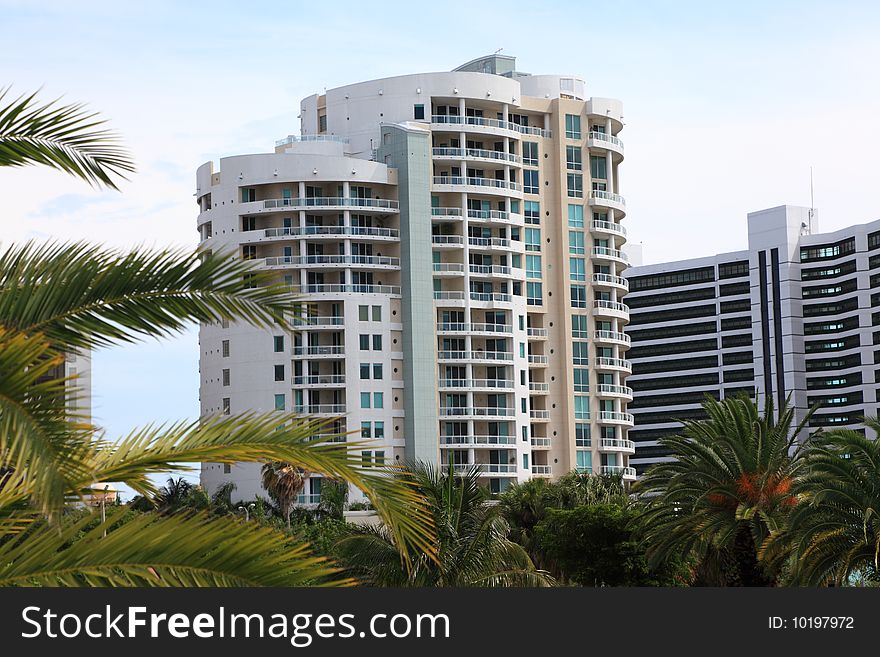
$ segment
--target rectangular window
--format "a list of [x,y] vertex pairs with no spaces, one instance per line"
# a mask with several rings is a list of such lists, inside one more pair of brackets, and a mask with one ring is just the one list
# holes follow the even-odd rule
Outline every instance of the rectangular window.
[[589,392],[589,370],[582,368],[573,368],[574,378],[574,392]]
[[589,365],[588,342],[573,342],[573,365]]
[[542,283],[536,282],[527,282],[526,286],[527,290],[527,305],[543,305]]
[[584,237],[584,233],[577,231],[569,231],[569,253],[575,255],[585,255]]
[[359,317],[359,321],[369,321],[369,306],[365,305],[359,305],[358,308]]
[[359,367],[360,379],[362,380],[366,380],[370,378],[370,365],[365,363],[361,363]]
[[540,193],[539,182],[539,174],[538,170],[533,170],[525,169],[523,172],[523,190],[525,193],[536,194]]
[[424,104],[414,104],[414,120],[424,120],[425,116],[425,108]]
[[230,353],[230,340],[223,340],[221,343],[221,349],[222,357],[229,357]]
[[585,260],[582,258],[570,258],[570,278],[574,281],[585,281]]
[[371,401],[371,394],[368,392],[360,392],[360,409],[369,409]]
[[222,372],[222,385],[225,386],[229,386],[230,384],[230,370],[228,369],[223,369]]
[[382,350],[382,334],[377,334],[373,336],[373,350],[380,351]]
[[378,421],[374,423],[374,437],[377,439],[384,439],[385,435],[384,430],[384,421]]
[[538,144],[535,142],[523,142],[522,147],[523,154],[522,159],[524,165],[538,166]]
[[385,464],[385,454],[384,450],[378,450],[374,452],[374,462],[375,466],[379,467],[383,467]]
[[371,424],[370,422],[361,422],[361,438],[369,439],[372,437]]
[[281,411],[285,410],[286,406],[285,399],[285,394],[274,394],[274,406],[275,410]]
[[587,330],[587,316],[583,315],[572,315],[572,338],[588,338]]
[[384,393],[380,392],[375,392],[373,396],[374,398],[374,408],[380,409],[384,408]]
[[226,474],[230,474],[231,472],[231,464],[223,464],[223,473]]
[[285,380],[285,368],[283,364],[278,365],[274,365],[274,380],[277,382],[281,382]]
[[542,279],[542,272],[541,255],[526,255],[526,278]]
[[580,423],[576,423],[575,427],[576,429],[576,447],[591,447],[591,437],[589,424]]
[[273,339],[274,353],[280,353],[284,351],[284,335],[280,336],[274,336]]
[[571,139],[581,139],[581,117],[578,115],[565,114],[565,137]]
[[525,228],[525,243],[526,251],[541,251],[541,234],[540,229],[532,228]]
[[592,454],[590,451],[580,450],[576,454],[576,468],[578,472],[587,473],[592,473]]
[[242,188],[241,191],[242,192],[241,201],[243,203],[254,202],[256,199],[256,192],[255,188]]
[[584,219],[583,206],[580,205],[568,204],[568,223],[570,228],[584,228]]
[[231,402],[230,398],[222,398],[222,413],[225,415],[229,415],[231,411]]
[[583,198],[583,178],[582,174],[567,173],[567,193],[568,197],[577,198]]
[[519,347],[520,355],[521,359],[526,357],[526,347],[525,343],[519,343]]
[[580,147],[568,145],[566,148],[566,168],[569,170],[578,171],[582,171],[582,152]]
[[524,219],[526,224],[540,224],[540,203],[536,201],[524,201]]
[[571,306],[574,308],[587,308],[586,290],[586,286],[575,285],[571,285]]
[[522,457],[523,469],[528,470],[529,468],[529,455],[527,454],[522,454]]
[[607,161],[605,157],[601,156],[590,156],[591,177],[594,179],[607,179]]
[[585,396],[576,395],[574,399],[575,405],[575,419],[590,419],[589,404],[589,397]]
[[372,321],[378,322],[382,320],[382,307],[378,305],[374,305],[372,308]]
[[372,466],[372,451],[361,451],[361,464],[363,468],[368,468]]
[[367,334],[359,334],[359,346],[360,350],[369,350],[370,346],[370,336]]
[[383,366],[380,362],[376,364],[373,364],[373,379],[379,380],[383,379]]

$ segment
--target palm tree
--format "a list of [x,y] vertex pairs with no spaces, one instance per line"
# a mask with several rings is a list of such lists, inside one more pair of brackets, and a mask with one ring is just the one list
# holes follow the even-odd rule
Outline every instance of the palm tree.
[[[113,441],[75,409],[75,382],[58,375],[66,353],[170,335],[195,322],[242,320],[264,327],[289,327],[285,319],[296,310],[296,300],[249,264],[226,255],[137,248],[124,253],[83,244],[27,244],[0,251],[0,586],[35,585],[167,586],[294,585],[318,581],[336,572],[326,560],[313,556],[304,542],[267,528],[250,527],[243,533],[240,519],[200,513],[166,515],[147,513],[133,521],[121,510],[109,510],[105,525],[96,527],[91,515],[76,523],[58,523],[68,497],[83,497],[97,483],[122,482],[151,500],[159,492],[151,477],[185,469],[188,464],[281,461],[348,482],[364,491],[392,533],[404,559],[416,552],[432,559],[430,518],[417,491],[388,476],[362,471],[343,443],[315,443],[312,436],[325,432],[327,423],[282,413],[250,414],[144,427]],[[115,188],[112,177],[134,169],[112,134],[95,128],[102,123],[77,107],[36,106],[33,95],[4,107],[0,94],[0,166],[47,164],[97,184]]]
[[[766,554],[769,559],[779,559],[790,564],[792,582],[799,585],[845,584],[854,576],[880,573],[880,443],[855,430],[839,429],[814,436],[805,452],[805,466],[791,488],[801,501],[792,511],[785,530],[771,540]],[[880,434],[880,422],[875,418],[866,418],[865,425],[871,431]]]
[[645,495],[646,507],[642,518],[644,537],[648,545],[651,563],[655,566],[674,557],[693,555],[701,561],[696,581],[716,585],[759,586],[774,585],[777,573],[759,558],[759,549],[772,532],[779,531],[797,501],[791,485],[803,462],[797,440],[810,415],[799,426],[793,426],[793,410],[788,404],[782,405],[775,420],[772,400],[768,400],[762,415],[753,401],[744,396],[720,401],[709,398],[703,404],[708,419],[685,421],[681,434],[659,440],[675,459],[652,467],[633,489]]
[[194,488],[193,484],[182,477],[175,479],[171,476],[167,480],[166,485],[159,490],[155,498],[155,502],[158,508],[162,510],[172,511],[177,510],[185,506]]
[[346,567],[346,573],[366,584],[374,586],[424,587],[513,586],[549,586],[554,581],[546,572],[536,570],[526,551],[508,538],[509,527],[497,505],[487,504],[488,494],[478,483],[479,472],[475,469],[464,473],[453,473],[452,469],[442,471],[429,464],[415,463],[408,468],[409,473],[403,476],[413,481],[418,491],[426,497],[436,528],[432,538],[438,558],[433,559],[426,555],[413,554],[403,563],[393,535],[386,527],[362,529],[341,540],[336,547],[340,563]]
[[285,516],[288,530],[292,527],[290,519],[291,509],[304,485],[307,473],[300,468],[290,463],[278,461],[272,461],[262,465],[262,484],[272,500]]

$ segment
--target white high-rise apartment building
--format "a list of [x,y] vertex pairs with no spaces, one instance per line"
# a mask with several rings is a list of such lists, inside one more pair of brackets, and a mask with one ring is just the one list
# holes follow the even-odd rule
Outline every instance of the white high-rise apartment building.
[[809,408],[818,406],[807,429],[843,427],[861,429],[863,415],[877,415],[880,348],[880,221],[850,227],[830,233],[818,233],[818,213],[810,208],[782,206],[748,214],[748,249],[699,258],[630,268],[626,274],[631,289],[626,301],[633,311],[628,331],[632,348],[635,429],[630,434],[638,448],[632,462],[640,473],[654,462],[670,459],[658,440],[679,430],[680,420],[704,418],[701,404],[707,395],[717,399],[745,393],[763,406],[768,395],[777,407],[789,399],[800,422]]
[[[636,477],[627,460],[631,454],[627,348],[623,243],[625,206],[619,191],[618,167],[623,158],[621,102],[585,96],[585,82],[578,77],[516,73],[514,57],[495,55],[475,60],[451,72],[409,75],[353,84],[308,97],[301,104],[301,135],[279,141],[273,153],[222,158],[219,171],[207,162],[197,172],[198,225],[203,249],[229,249],[273,271],[308,303],[311,311],[289,332],[259,330],[242,323],[201,327],[201,415],[275,409],[338,419],[336,429],[374,442],[360,454],[364,464],[375,466],[415,459],[465,468],[478,466],[492,492],[533,476],[556,477],[574,469]],[[242,499],[260,492],[259,466],[206,464],[201,477],[208,489],[233,480]],[[301,498],[303,504],[318,500],[321,478],[311,477]]]

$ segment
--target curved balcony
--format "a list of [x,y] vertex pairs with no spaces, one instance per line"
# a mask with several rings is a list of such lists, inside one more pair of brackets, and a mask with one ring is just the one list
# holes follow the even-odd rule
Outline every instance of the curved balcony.
[[316,405],[304,405],[294,406],[294,412],[298,414],[315,415],[330,415],[334,416],[341,415],[346,413],[346,404],[318,404]]
[[441,350],[437,352],[437,360],[446,361],[475,361],[479,362],[490,361],[499,361],[508,362],[513,361],[513,352],[487,351],[459,351]]
[[514,381],[510,380],[494,379],[441,379],[437,381],[439,389],[444,390],[467,390],[480,391],[485,390],[490,391],[505,390],[510,391],[514,390]]
[[387,269],[392,270],[400,268],[400,259],[396,257],[372,256],[324,255],[309,255],[305,256],[291,256],[269,257],[263,259],[265,267],[323,268],[345,268],[355,266],[359,268]]
[[602,438],[599,443],[599,447],[600,451],[604,451],[617,452],[631,454],[635,454],[635,445],[634,441],[626,439],[618,439]]
[[602,300],[593,301],[593,315],[603,317],[611,317],[624,320],[629,320],[629,309],[625,304],[617,302]]
[[624,144],[619,138],[613,135],[601,132],[592,131],[587,134],[587,148],[593,148],[606,149],[619,156],[616,160],[619,161],[623,159],[624,153]]
[[608,343],[629,347],[631,343],[631,338],[626,333],[615,331],[596,330],[593,335],[594,341],[602,343]]
[[478,277],[490,277],[497,276],[508,277],[512,275],[512,268],[508,266],[498,265],[481,265],[469,264],[469,272]]
[[464,240],[463,236],[459,235],[432,235],[432,244],[434,247],[445,248],[460,248],[463,246]]
[[465,160],[491,163],[512,164],[517,165],[521,164],[521,158],[514,154],[506,153],[502,151],[483,149],[439,147],[434,147],[432,150],[432,157],[436,160],[447,160],[460,161]]
[[399,230],[395,229],[376,227],[346,226],[307,226],[303,227],[285,227],[264,229],[263,236],[269,238],[337,239],[340,237],[355,236],[360,240],[377,240],[390,241],[399,240]]
[[597,419],[599,423],[606,424],[620,425],[629,427],[634,426],[634,416],[630,413],[611,411],[600,411]]
[[620,371],[628,373],[632,373],[632,366],[630,361],[624,359],[604,357],[597,357],[595,360],[595,368],[602,370],[607,370]]
[[532,465],[531,472],[533,476],[545,477],[549,477],[552,473],[552,469],[550,465]]
[[308,284],[306,285],[294,285],[290,286],[290,290],[293,294],[306,295],[318,295],[337,296],[340,294],[370,294],[400,296],[401,292],[400,286],[377,285],[365,284]]
[[452,448],[459,447],[474,447],[485,446],[494,448],[500,445],[516,445],[516,440],[514,436],[468,435],[470,436],[440,436],[440,447]]
[[440,417],[471,418],[481,418],[486,417],[499,418],[507,418],[511,419],[515,418],[516,410],[511,407],[452,407],[440,406]]
[[597,260],[603,260],[621,263],[628,266],[628,257],[620,250],[607,247],[598,246],[594,246],[591,250],[592,257]]
[[471,323],[437,323],[437,334],[467,334],[508,335],[513,332],[513,327],[509,325],[499,324]]
[[292,384],[295,387],[344,387],[346,378],[344,374],[331,374],[329,375],[320,375],[298,376],[293,377]]
[[458,221],[463,220],[464,214],[461,207],[432,207],[431,212],[432,218],[440,220]]
[[629,286],[627,279],[622,277],[603,273],[594,273],[592,276],[592,282],[594,286],[601,287],[608,287],[617,289],[628,292]]
[[305,210],[314,211],[329,210],[333,211],[344,210],[354,210],[360,213],[373,212],[378,212],[383,214],[399,212],[399,202],[396,200],[347,197],[305,197],[301,198],[291,198],[271,199],[241,204],[248,210],[242,213],[252,214],[251,205],[257,205],[256,212],[270,211],[268,212]]
[[434,176],[432,181],[434,191],[441,192],[466,192],[496,194],[508,196],[512,193],[520,195],[522,191],[521,186],[517,183],[509,181],[491,178],[452,176]]
[[625,199],[621,196],[612,192],[601,190],[590,190],[590,195],[588,201],[589,205],[595,207],[602,207],[612,209],[625,214]]
[[626,228],[619,223],[599,220],[592,220],[590,224],[590,232],[593,234],[610,235],[624,237],[627,235]]
[[275,147],[282,147],[291,145],[295,143],[314,142],[330,142],[347,144],[349,142],[348,138],[336,135],[324,134],[318,134],[314,135],[289,135],[285,138],[275,141]]
[[432,268],[434,276],[460,276],[464,274],[464,264],[460,263],[432,263]]
[[606,475],[620,475],[625,480],[636,480],[636,473],[635,469],[631,467],[617,466],[603,465],[601,468],[601,474]]
[[321,357],[339,358],[344,357],[345,351],[344,345],[308,345],[304,346],[293,346],[290,353],[295,357],[306,357],[310,358]]
[[508,136],[516,138],[523,134],[550,138],[552,135],[551,131],[529,126],[523,126],[512,122],[482,117],[450,115],[431,115],[431,128],[436,131],[471,132],[478,132]]
[[617,398],[632,401],[633,397],[633,391],[630,387],[610,384],[597,384],[596,396],[600,398]]

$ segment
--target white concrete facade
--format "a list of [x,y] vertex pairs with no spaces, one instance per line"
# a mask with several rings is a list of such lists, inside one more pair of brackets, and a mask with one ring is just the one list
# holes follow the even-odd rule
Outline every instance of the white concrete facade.
[[[625,293],[625,202],[620,195],[618,168],[623,158],[621,103],[611,99],[584,99],[584,82],[577,77],[467,71],[402,76],[352,84],[301,101],[301,136],[279,141],[275,153],[223,158],[218,172],[208,162],[197,171],[198,223],[204,249],[230,249],[275,271],[313,306],[313,326],[297,326],[291,334],[256,330],[246,325],[204,326],[201,331],[201,415],[281,408],[336,417],[341,429],[376,441],[363,460],[372,466],[418,458],[463,468],[478,467],[493,492],[533,476],[557,477],[573,469],[636,476],[629,465],[629,401]],[[259,466],[204,464],[201,478],[209,490],[229,480],[243,499],[260,493]],[[488,57],[467,64],[475,70],[513,68],[508,57]],[[301,502],[315,501],[321,483],[309,481]],[[411,367],[427,350],[433,355],[427,367]],[[278,336],[284,339],[284,351],[275,352]]]

